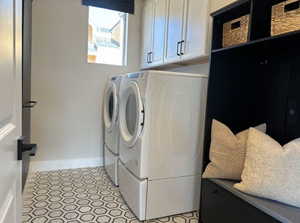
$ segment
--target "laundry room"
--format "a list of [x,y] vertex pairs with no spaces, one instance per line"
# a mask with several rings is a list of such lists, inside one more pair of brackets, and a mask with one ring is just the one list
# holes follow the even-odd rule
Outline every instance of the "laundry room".
[[1,162],[0,179],[0,223],[126,223],[147,222],[170,223],[251,223],[255,222],[274,223],[300,223],[300,119],[298,111],[300,107],[299,74],[300,0],[56,0],[0,0],[0,45],[3,50],[0,54],[0,104],[0,158]]

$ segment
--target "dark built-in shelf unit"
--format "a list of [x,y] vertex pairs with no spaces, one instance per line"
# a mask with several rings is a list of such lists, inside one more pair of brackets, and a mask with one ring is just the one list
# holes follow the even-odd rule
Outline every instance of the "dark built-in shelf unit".
[[[209,151],[212,119],[217,119],[231,128],[235,133],[263,123],[267,123],[267,133],[280,143],[284,144],[300,136],[300,31],[293,32],[276,36],[271,36],[271,6],[284,1],[280,0],[240,0],[212,14],[213,20],[213,31],[212,50],[210,60],[210,70],[206,119],[204,150],[204,169],[209,161]],[[213,180],[202,180],[202,192],[200,208],[200,223],[247,223],[260,222],[267,223],[284,222],[293,223],[300,222],[300,209],[292,207],[272,201],[252,197],[241,193],[230,187],[233,183],[224,182]],[[250,13],[249,42],[225,48],[222,47],[223,23]]]

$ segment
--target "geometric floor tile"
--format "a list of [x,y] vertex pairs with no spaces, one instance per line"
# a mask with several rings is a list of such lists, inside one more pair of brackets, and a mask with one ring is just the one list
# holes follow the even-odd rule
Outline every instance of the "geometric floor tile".
[[[119,189],[112,184],[101,166],[96,168],[87,168],[63,170],[56,171],[38,172],[34,173],[28,178],[23,195],[23,223],[139,223],[139,222],[124,202],[120,194]],[[179,223],[198,223],[198,214],[195,212],[148,221],[152,223],[166,223],[170,222]]]

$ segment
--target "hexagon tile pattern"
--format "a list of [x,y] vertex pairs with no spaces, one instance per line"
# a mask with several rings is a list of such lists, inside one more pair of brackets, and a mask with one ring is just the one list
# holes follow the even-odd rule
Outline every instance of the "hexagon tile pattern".
[[[33,173],[28,179],[23,196],[23,223],[137,223],[139,222],[124,202],[120,194],[119,189],[112,184],[102,167],[95,168],[86,168]],[[152,223],[165,223],[169,222],[180,223],[198,223],[198,214],[195,212],[148,221]]]

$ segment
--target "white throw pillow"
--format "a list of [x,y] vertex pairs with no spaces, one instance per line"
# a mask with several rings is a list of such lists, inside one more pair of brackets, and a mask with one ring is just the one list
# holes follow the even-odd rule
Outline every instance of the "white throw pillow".
[[[210,162],[207,167],[203,175],[203,178],[212,178],[227,179],[240,180],[244,165],[246,151],[246,147],[248,136],[248,130],[245,130],[235,135],[232,132],[227,126],[216,120],[213,120],[212,125],[211,137],[210,156]],[[266,123],[256,127],[258,129],[266,133]]]
[[252,128],[250,128],[249,137],[247,145],[247,149],[245,165],[242,175],[242,182],[233,186],[236,188],[246,193],[261,197],[267,198],[298,207],[300,207],[300,139],[297,139],[287,144],[283,147],[273,139],[267,135]]

